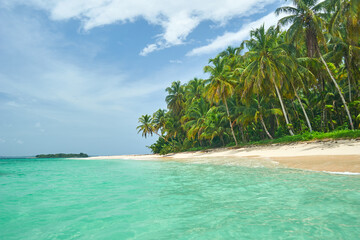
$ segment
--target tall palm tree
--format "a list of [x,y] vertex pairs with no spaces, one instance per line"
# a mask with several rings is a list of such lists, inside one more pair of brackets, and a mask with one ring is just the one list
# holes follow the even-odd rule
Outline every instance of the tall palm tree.
[[285,50],[280,47],[277,42],[278,33],[278,29],[271,27],[265,32],[264,24],[259,28],[250,32],[251,39],[245,42],[249,50],[246,54],[251,63],[245,68],[241,76],[241,78],[244,83],[244,96],[251,88],[256,93],[264,92],[266,88],[273,87],[281,105],[282,110],[290,135],[294,135],[294,134],[291,128],[292,125],[289,120],[279,87],[281,87],[284,83],[285,76],[290,74],[289,73],[294,66],[293,60],[288,56]]
[[[288,33],[289,37],[294,40],[297,40],[304,37],[307,48],[308,57],[312,58],[315,57],[319,57],[336,88],[340,96],[349,119],[352,131],[354,128],[351,115],[344,97],[339,86],[329,68],[320,51],[319,42],[320,41],[324,42],[324,36],[322,30],[322,20],[320,16],[320,11],[323,6],[318,4],[318,0],[292,0],[294,7],[290,6],[286,6],[276,9],[275,13],[279,14],[283,12],[291,15],[284,17],[279,20],[279,25],[285,26],[283,25],[291,24]],[[326,46],[324,43],[323,45],[325,48]]]
[[204,72],[210,73],[209,83],[205,91],[205,95],[210,102],[219,103],[220,99],[225,104],[226,110],[231,131],[233,138],[237,147],[238,144],[235,136],[228,106],[227,99],[233,95],[235,81],[231,78],[229,74],[230,67],[226,65],[226,61],[220,57],[216,57],[208,62],[213,64],[204,67]]

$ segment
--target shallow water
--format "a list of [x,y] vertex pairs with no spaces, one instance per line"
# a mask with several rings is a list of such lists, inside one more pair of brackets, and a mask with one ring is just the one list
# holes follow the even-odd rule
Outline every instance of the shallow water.
[[360,177],[273,168],[253,168],[238,166],[227,166],[204,164],[191,164],[168,162],[116,160],[87,161],[52,159],[26,159],[11,160],[0,160],[0,239],[186,239],[359,239],[360,233]]

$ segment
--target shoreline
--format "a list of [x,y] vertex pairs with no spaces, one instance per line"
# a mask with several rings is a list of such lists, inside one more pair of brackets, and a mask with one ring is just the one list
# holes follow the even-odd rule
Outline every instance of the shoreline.
[[236,165],[254,167],[280,167],[316,171],[320,171],[334,173],[360,173],[360,139],[352,139],[350,140],[328,140],[303,142],[283,144],[276,144],[256,146],[249,146],[238,148],[219,148],[200,151],[175,153],[164,155],[153,154],[135,155],[100,156],[86,158],[89,160],[112,159],[142,160],[171,161],[191,163],[205,163],[227,165]]

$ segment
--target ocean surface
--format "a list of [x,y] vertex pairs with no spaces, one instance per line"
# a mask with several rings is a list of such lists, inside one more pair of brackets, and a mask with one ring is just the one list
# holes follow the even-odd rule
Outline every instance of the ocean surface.
[[119,160],[101,160],[95,161],[52,159],[0,159],[0,240],[15,239],[38,240],[49,239],[167,239],[309,239],[360,239],[360,176],[337,175],[325,173],[275,168],[213,165],[209,164],[191,164],[167,162]]

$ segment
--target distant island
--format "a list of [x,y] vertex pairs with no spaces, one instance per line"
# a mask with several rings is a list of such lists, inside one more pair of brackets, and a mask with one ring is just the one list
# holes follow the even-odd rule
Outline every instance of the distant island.
[[58,153],[56,154],[43,154],[37,155],[34,157],[39,158],[85,158],[89,157],[88,155],[84,153],[74,154],[72,153],[68,154],[62,153]]

